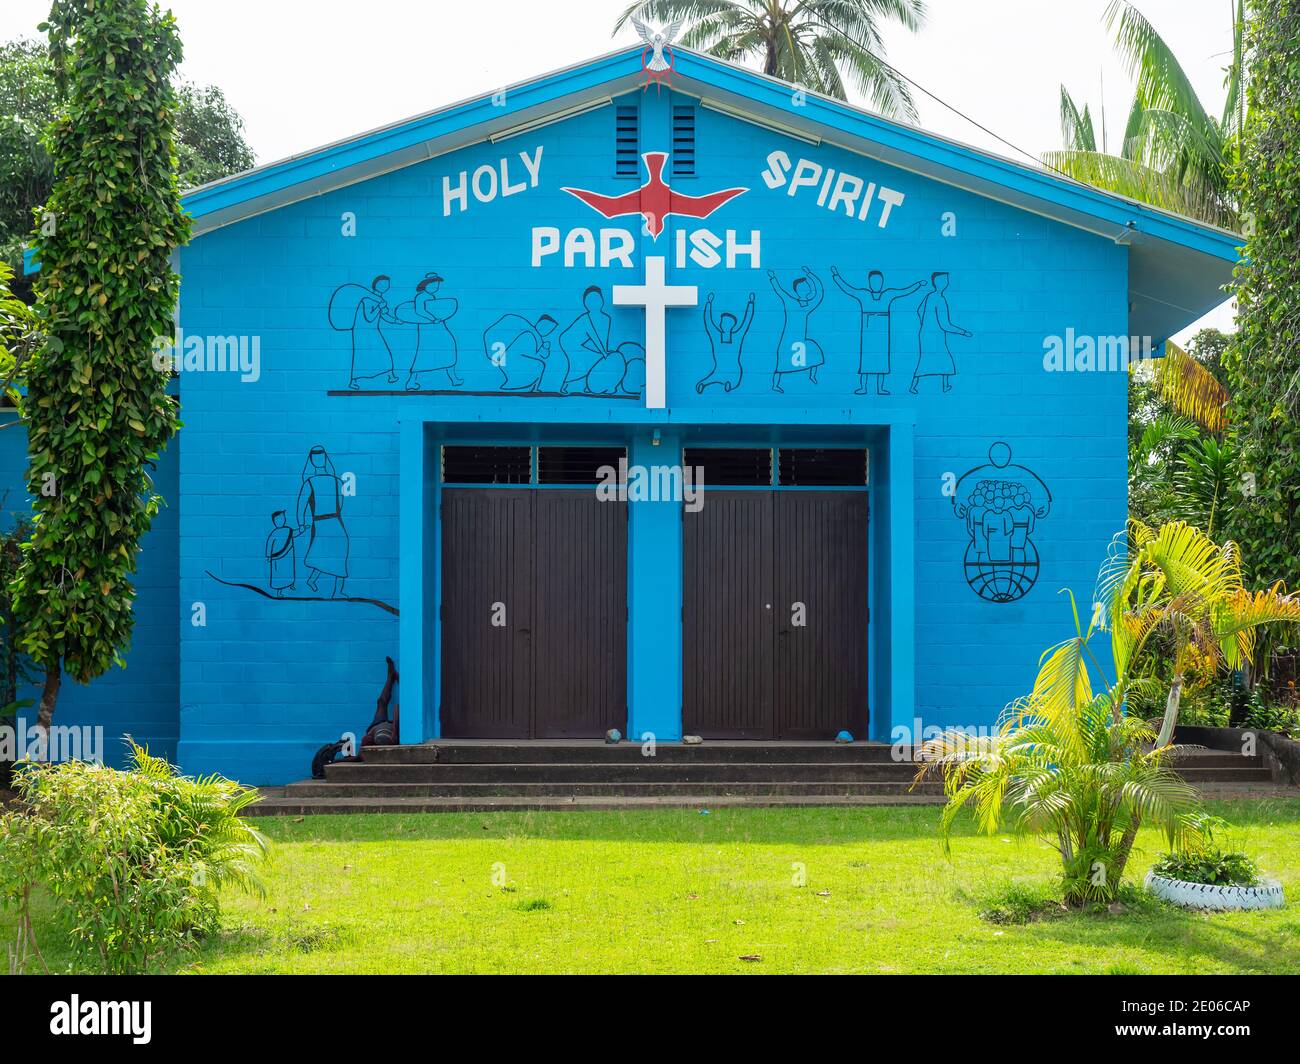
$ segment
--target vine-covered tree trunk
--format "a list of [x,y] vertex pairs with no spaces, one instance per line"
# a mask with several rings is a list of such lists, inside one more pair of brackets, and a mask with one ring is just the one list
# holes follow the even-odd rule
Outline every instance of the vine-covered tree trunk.
[[38,712],[37,726],[47,738],[62,681],[62,669],[56,660],[47,667]]
[[1231,436],[1242,457],[1237,479],[1246,504],[1232,509],[1228,531],[1241,546],[1251,582],[1258,588],[1280,578],[1293,584],[1300,569],[1300,391],[1295,385],[1300,369],[1300,257],[1295,244],[1300,213],[1300,92],[1300,0],[1252,0],[1245,38],[1249,68],[1247,117],[1239,166],[1233,178],[1248,236],[1233,288],[1238,303],[1237,332],[1224,360],[1229,375]]
[[28,363],[28,388],[20,409],[28,424],[28,490],[33,499],[33,526],[13,588],[25,652],[47,669],[38,722],[48,729],[63,674],[85,683],[121,660],[133,632],[134,571],[140,544],[161,502],[146,471],[177,428],[177,404],[167,393],[168,375],[154,366],[155,339],[171,336],[179,281],[171,267],[171,253],[189,238],[189,223],[180,208],[174,136],[176,96],[170,81],[182,54],[174,19],[145,0],[55,0],[46,25],[62,113],[47,134],[56,179],[35,242],[40,259],[35,308],[46,341]]

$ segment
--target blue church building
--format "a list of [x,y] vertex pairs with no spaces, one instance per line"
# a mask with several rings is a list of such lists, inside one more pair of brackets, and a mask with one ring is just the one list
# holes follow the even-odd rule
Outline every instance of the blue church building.
[[[219,772],[255,785],[301,780],[320,745],[366,726],[390,656],[400,669],[401,738],[595,739],[614,727],[631,738],[830,739],[841,731],[883,742],[925,726],[985,727],[1031,685],[1040,652],[1069,632],[1068,587],[1087,603],[1099,561],[1126,518],[1127,365],[1218,304],[1238,253],[1239,237],[892,121],[706,56],[678,49],[670,76],[647,86],[638,46],[198,188],[185,196],[195,235],[177,254],[182,283],[175,340],[159,354],[176,371],[183,426],[154,473],[166,505],[141,552],[135,637],[124,667],[83,688],[66,683],[56,721],[104,725],[111,739],[127,731],[193,773]],[[0,433],[10,484],[22,483],[23,442],[20,431]]]

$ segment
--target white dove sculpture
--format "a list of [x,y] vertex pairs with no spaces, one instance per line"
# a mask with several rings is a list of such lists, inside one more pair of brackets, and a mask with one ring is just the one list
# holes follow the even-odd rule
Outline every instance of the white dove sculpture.
[[670,62],[664,57],[664,49],[670,47],[680,31],[682,24],[681,20],[671,23],[659,30],[654,30],[639,18],[633,16],[631,20],[636,30],[642,39],[653,50],[653,54],[646,66],[647,71],[662,72],[670,69]]

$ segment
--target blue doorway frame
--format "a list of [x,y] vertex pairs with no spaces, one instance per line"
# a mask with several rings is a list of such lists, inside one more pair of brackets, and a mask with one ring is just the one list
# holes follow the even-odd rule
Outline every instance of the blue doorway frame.
[[[843,422],[844,411],[798,411],[805,420],[791,423],[789,411],[729,411],[715,421],[699,410],[675,420],[672,411],[600,411],[599,419],[576,420],[572,403],[545,411],[529,410],[535,420],[520,424],[517,413],[500,407],[496,418],[483,411],[474,421],[461,420],[447,406],[402,421],[400,428],[400,647],[405,684],[402,741],[416,744],[438,738],[441,544],[438,510],[442,490],[440,447],[461,444],[589,446],[625,446],[630,466],[680,465],[685,446],[772,447],[865,447],[869,453],[869,602],[868,675],[870,679],[870,739],[889,742],[895,725],[911,726],[915,711],[914,449],[911,419],[870,423]],[[636,741],[648,733],[660,742],[680,742],[682,731],[681,558],[681,501],[629,503],[628,568],[628,737]],[[821,488],[783,488],[794,492]]]

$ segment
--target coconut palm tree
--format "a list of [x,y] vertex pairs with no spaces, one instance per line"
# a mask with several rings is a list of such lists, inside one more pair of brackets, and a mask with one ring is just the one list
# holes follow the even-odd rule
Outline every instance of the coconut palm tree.
[[617,33],[634,17],[661,24],[683,21],[691,24],[680,43],[729,61],[761,60],[764,73],[839,99],[847,99],[845,75],[884,116],[914,122],[919,118],[906,82],[885,63],[881,24],[892,19],[915,33],[925,18],[924,0],[636,0],[621,14],[613,30]]
[[1118,153],[1110,153],[1106,144],[1098,144],[1094,119],[1087,105],[1080,109],[1064,85],[1060,88],[1063,149],[1043,154],[1044,163],[1084,182],[1217,225],[1235,227],[1239,222],[1236,204],[1230,190],[1229,175],[1236,162],[1245,115],[1243,44],[1244,0],[1235,0],[1232,59],[1226,71],[1227,95],[1220,115],[1212,115],[1202,104],[1179,61],[1157,30],[1129,0],[1111,0],[1104,17],[1129,74],[1136,78],[1135,93]]

